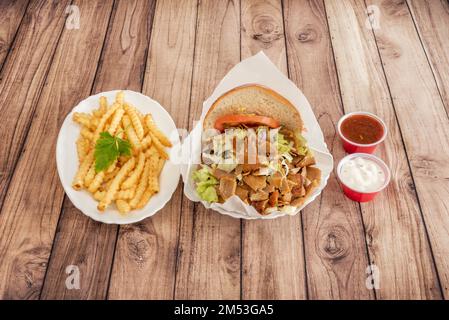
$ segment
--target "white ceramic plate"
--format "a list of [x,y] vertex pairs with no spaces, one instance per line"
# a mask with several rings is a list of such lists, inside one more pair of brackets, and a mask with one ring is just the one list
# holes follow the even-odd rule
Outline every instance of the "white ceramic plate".
[[[78,168],[78,158],[76,148],[76,140],[79,136],[81,127],[72,120],[72,116],[74,112],[84,112],[88,113],[97,108],[98,108],[100,95],[107,97],[109,104],[113,102],[118,90],[100,93],[89,97],[78,104],[66,117],[60,130],[57,141],[56,154],[57,166],[60,179],[64,189],[69,198],[75,206],[86,215],[97,221],[112,224],[125,224],[134,223],[153,215],[162,208],[170,199],[178,184],[180,175],[180,170],[179,165],[175,164],[170,160],[166,161],[160,176],[160,192],[153,196],[145,207],[140,210],[134,210],[126,215],[120,215],[113,203],[103,213],[97,210],[97,203],[89,192],[84,190],[78,191],[74,190],[71,185]],[[125,100],[134,106],[144,114],[151,113],[155,122],[163,133],[169,138],[173,145],[169,150],[170,159],[180,143],[179,136],[174,122],[170,115],[159,103],[144,95],[133,91],[124,90],[124,94]]]

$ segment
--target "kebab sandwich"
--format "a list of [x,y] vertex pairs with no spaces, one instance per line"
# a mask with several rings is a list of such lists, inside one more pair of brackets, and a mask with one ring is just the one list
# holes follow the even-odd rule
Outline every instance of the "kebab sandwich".
[[204,201],[222,203],[231,197],[237,196],[245,203],[252,206],[263,216],[276,211],[294,213],[305,201],[320,183],[321,171],[315,167],[315,158],[302,134],[303,124],[300,113],[289,101],[271,89],[258,85],[246,85],[229,91],[216,100],[207,113],[203,121],[202,150],[201,163],[193,173],[193,178],[198,196]]

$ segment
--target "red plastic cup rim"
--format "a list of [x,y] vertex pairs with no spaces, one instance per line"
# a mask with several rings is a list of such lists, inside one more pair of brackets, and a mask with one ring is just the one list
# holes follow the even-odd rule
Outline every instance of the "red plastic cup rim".
[[[337,124],[337,131],[341,139],[342,139],[348,143],[358,147],[370,147],[375,146],[383,142],[386,138],[388,129],[385,123],[381,118],[376,115],[369,112],[361,111],[358,111],[354,112],[348,113],[341,117]],[[373,143],[369,144],[362,144],[354,142],[348,139],[342,134],[341,129],[341,125],[343,121],[350,117],[356,115],[364,115],[369,116],[373,118],[379,122],[383,127],[383,134],[381,138],[377,141]]]
[[[361,153],[354,153],[348,155],[341,159],[337,167],[337,175],[339,182],[349,189],[353,190],[355,192],[362,194],[373,194],[378,193],[387,187],[391,179],[391,173],[389,167],[378,157],[371,154]],[[376,162],[381,168],[384,172],[385,176],[385,181],[383,185],[378,189],[373,191],[367,192],[354,189],[346,185],[342,180],[340,176],[340,172],[344,163],[348,161],[359,157],[364,158]]]

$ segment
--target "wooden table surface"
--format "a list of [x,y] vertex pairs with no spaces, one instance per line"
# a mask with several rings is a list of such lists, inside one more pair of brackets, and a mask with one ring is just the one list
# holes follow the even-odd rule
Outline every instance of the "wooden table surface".
[[[0,298],[7,299],[437,299],[449,298],[449,6],[447,0],[232,0],[152,1],[106,0],[14,1],[0,0]],[[65,195],[56,170],[55,155],[56,138],[64,118],[79,101],[94,93],[115,89],[129,89],[141,92],[159,101],[171,114],[178,127],[191,129],[194,120],[199,118],[203,100],[210,95],[220,79],[238,62],[262,50],[306,95],[325,135],[326,142],[337,163],[345,155],[335,131],[335,124],[344,113],[357,110],[369,111],[383,117],[389,129],[388,139],[376,152],[392,168],[392,180],[388,188],[371,203],[359,204],[344,197],[333,173],[323,194],[296,216],[267,221],[246,221],[234,219],[206,209],[183,196],[181,183],[170,202],[156,215],[137,224],[122,226],[100,224],[88,218],[76,209]],[[79,274],[79,290],[65,283]]]

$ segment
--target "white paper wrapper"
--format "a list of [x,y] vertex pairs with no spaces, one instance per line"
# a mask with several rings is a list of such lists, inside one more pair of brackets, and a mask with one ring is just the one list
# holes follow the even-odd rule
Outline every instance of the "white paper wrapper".
[[333,157],[329,152],[320,127],[309,103],[303,94],[268,58],[262,51],[257,54],[242,61],[231,69],[218,85],[211,96],[204,102],[200,121],[196,124],[191,133],[187,136],[182,145],[182,160],[181,172],[184,183],[184,193],[191,200],[196,202],[200,201],[205,207],[236,218],[253,219],[270,219],[285,216],[286,212],[274,212],[268,215],[261,215],[251,206],[244,203],[236,196],[231,197],[224,203],[209,203],[201,200],[196,193],[192,174],[197,168],[201,158],[201,141],[202,123],[205,115],[213,103],[220,96],[233,88],[247,84],[259,84],[272,89],[288,99],[299,111],[303,120],[306,131],[302,133],[308,142],[308,146],[315,152],[316,165],[322,172],[321,184],[310,196],[293,214],[297,213],[316,198],[326,186],[328,178],[333,168]]

